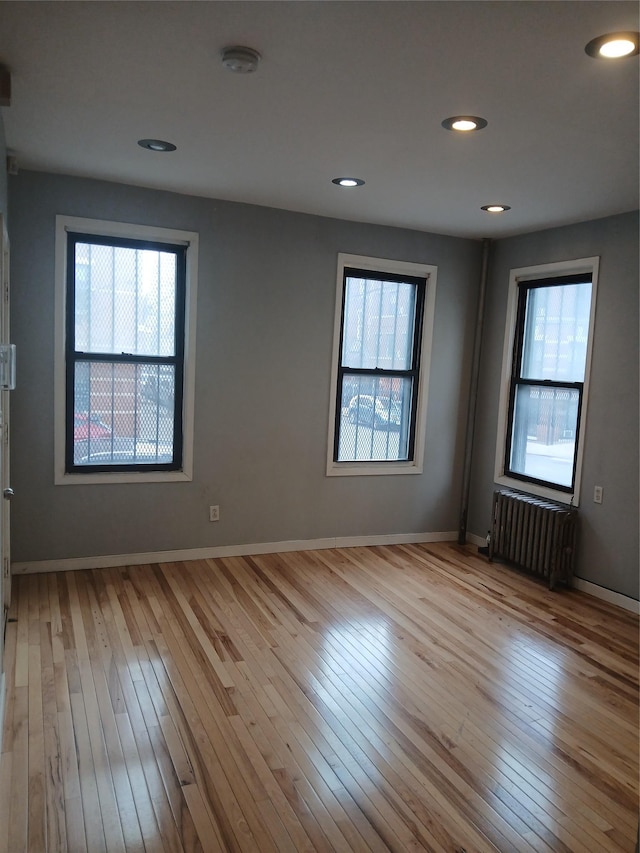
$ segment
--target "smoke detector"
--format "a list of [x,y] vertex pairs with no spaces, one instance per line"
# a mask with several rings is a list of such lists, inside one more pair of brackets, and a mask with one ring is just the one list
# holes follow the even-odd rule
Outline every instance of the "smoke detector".
[[231,46],[223,49],[221,53],[221,58],[223,66],[228,70],[234,73],[245,74],[252,73],[257,69],[261,56],[257,51],[249,47],[237,46]]

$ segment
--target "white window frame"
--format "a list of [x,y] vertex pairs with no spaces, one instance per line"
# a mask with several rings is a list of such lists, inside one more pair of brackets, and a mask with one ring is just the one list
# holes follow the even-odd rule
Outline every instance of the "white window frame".
[[[580,497],[582,466],[587,419],[589,387],[595,320],[599,256],[511,269],[510,274],[506,324],[504,341],[495,464],[494,481],[497,485],[505,486],[538,496],[578,506]],[[592,278],[591,302],[581,414],[577,443],[575,480],[573,493],[510,477],[505,474],[504,466],[507,439],[509,430],[508,413],[514,342],[517,318],[518,296],[518,284],[524,281],[558,277],[585,273],[590,274]]]
[[[191,481],[193,477],[193,443],[195,390],[196,316],[198,259],[198,233],[158,227],[58,215],[56,219],[55,275],[54,408],[54,484],[59,485]],[[106,237],[139,239],[186,246],[186,280],[183,421],[183,463],[180,471],[147,471],[66,473],[65,468],[65,356],[66,313],[67,231]]]
[[[423,473],[425,446],[428,393],[435,308],[437,266],[402,261],[339,253],[337,264],[336,305],[334,323],[334,337],[331,376],[331,394],[329,410],[327,461],[326,476],[355,476],[417,474]],[[342,315],[342,303],[345,267],[424,278],[426,282],[422,328],[414,450],[414,458],[406,461],[352,461],[338,462],[333,459],[336,422],[336,409]]]

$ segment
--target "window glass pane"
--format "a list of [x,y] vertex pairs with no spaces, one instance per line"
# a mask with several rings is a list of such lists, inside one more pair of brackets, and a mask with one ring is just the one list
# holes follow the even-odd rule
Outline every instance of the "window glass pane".
[[75,247],[75,349],[81,352],[168,356],[175,355],[176,255],[171,252],[76,242]]
[[338,452],[338,461],[399,461],[408,459],[409,431],[411,416],[412,382],[411,378],[357,376],[346,375],[343,381]]
[[346,275],[345,289],[342,358],[342,365],[354,368],[400,370],[412,369],[412,360],[417,286],[409,283],[384,281]]
[[545,379],[563,382],[584,382],[591,301],[591,281],[583,283],[535,287],[528,290],[521,377],[529,379]]
[[522,385],[517,388],[513,421],[510,467],[512,472],[566,487],[572,487],[579,399],[579,392],[575,389],[564,389]]
[[175,387],[175,369],[173,365],[108,363],[82,361],[75,364],[74,430],[73,435],[73,461],[74,465],[147,464],[172,463],[174,437],[173,414]]

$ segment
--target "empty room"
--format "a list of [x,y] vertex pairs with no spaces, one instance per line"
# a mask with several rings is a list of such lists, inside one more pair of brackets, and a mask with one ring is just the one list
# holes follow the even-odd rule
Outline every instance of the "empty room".
[[639,93],[639,8],[636,2],[565,0],[154,0],[5,1],[0,4],[0,405],[0,853],[278,853],[420,851],[439,853],[637,853],[639,829]]

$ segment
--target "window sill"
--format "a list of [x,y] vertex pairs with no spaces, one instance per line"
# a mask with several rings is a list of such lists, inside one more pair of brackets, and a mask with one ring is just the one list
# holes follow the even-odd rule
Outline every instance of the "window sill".
[[379,462],[381,463],[369,462],[356,463],[350,462],[333,462],[328,465],[326,474],[329,476],[356,476],[391,475],[423,474],[422,466],[414,462]]
[[509,477],[504,475],[494,477],[494,481],[496,485],[514,489],[521,492],[561,503],[578,507],[579,502],[577,491],[573,493],[557,490],[550,486],[548,487],[533,483]]
[[192,474],[184,471],[151,471],[147,472],[105,472],[74,474],[55,474],[54,485],[90,485],[147,483],[170,482],[183,482],[192,481]]

